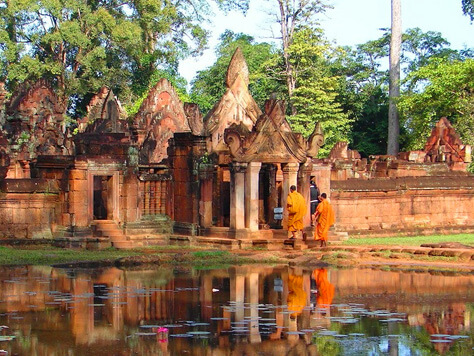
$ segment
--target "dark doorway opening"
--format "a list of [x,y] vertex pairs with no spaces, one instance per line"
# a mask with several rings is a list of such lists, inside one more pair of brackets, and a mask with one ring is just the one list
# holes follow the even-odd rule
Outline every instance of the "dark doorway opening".
[[95,220],[108,220],[112,219],[112,176],[94,176],[94,181],[93,212]]

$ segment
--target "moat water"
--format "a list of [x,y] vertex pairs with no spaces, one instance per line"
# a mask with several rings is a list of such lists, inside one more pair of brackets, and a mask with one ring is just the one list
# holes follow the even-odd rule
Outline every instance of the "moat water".
[[158,267],[154,269],[67,269],[48,267],[17,267],[0,269],[0,350],[0,355],[72,356],[99,355],[109,356],[154,355],[329,355],[472,355],[474,351],[474,274],[431,273],[419,271],[406,272],[365,269],[308,269],[249,265],[210,270],[183,270]]

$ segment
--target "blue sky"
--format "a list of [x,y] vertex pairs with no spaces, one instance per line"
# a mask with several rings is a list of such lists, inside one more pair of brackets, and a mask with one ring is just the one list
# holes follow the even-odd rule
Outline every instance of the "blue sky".
[[[333,9],[328,11],[320,20],[322,27],[325,31],[326,37],[339,45],[355,45],[379,38],[382,32],[378,29],[390,27],[390,0],[332,0]],[[402,0],[402,25],[403,29],[418,27],[424,32],[431,31],[438,31],[450,42],[453,49],[474,48],[474,24],[470,24],[469,17],[462,15],[461,0]],[[180,73],[189,81],[193,78],[197,71],[206,68],[215,62],[214,47],[220,34],[229,29],[237,33],[242,32],[254,36],[258,42],[269,41],[278,35],[279,28],[272,20],[271,12],[276,10],[276,0],[251,0],[250,9],[246,16],[239,13],[232,13],[225,15],[217,11],[212,22],[207,27],[212,33],[209,50],[205,51],[202,57],[188,59],[180,65]]]

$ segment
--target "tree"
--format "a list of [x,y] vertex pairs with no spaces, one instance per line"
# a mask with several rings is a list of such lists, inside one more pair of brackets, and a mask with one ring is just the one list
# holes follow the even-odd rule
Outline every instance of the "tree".
[[295,114],[289,117],[289,121],[294,131],[301,133],[306,137],[310,136],[316,122],[321,123],[325,134],[326,145],[321,151],[321,155],[326,155],[337,141],[347,141],[350,128],[348,115],[343,112],[340,104],[337,100],[339,79],[331,69],[335,54],[329,43],[323,40],[322,31],[316,31],[308,27],[303,27],[295,31],[292,43],[287,50],[289,62],[294,69],[295,77],[295,87],[292,95],[289,99]]
[[444,116],[450,120],[464,143],[474,145],[474,59],[470,58],[462,60],[452,60],[441,58],[432,58],[427,65],[409,74],[406,80],[408,87],[402,94],[399,104],[404,123],[409,133],[407,149],[421,149],[435,123]]
[[400,131],[399,118],[396,102],[400,94],[400,69],[401,47],[402,38],[401,19],[401,0],[391,0],[391,22],[390,59],[390,65],[389,70],[390,74],[389,91],[389,102],[388,125],[388,133],[387,154],[392,155],[396,155],[399,150],[399,135]]
[[280,93],[284,90],[274,68],[280,57],[280,53],[274,45],[266,43],[257,43],[253,37],[241,33],[237,34],[228,30],[220,36],[220,42],[216,49],[216,54],[217,60],[213,65],[206,69],[198,72],[197,76],[192,80],[190,95],[192,101],[198,104],[201,110],[206,113],[211,109],[216,102],[220,100],[226,89],[225,83],[226,77],[226,72],[231,58],[237,47],[240,47],[245,58],[249,69],[249,88],[252,95],[261,108],[269,97],[271,93]]
[[474,21],[474,0],[462,0],[462,7],[463,13],[467,16],[469,16],[471,21]]
[[[323,0],[297,0],[293,1],[281,0],[277,0],[278,4],[279,12],[276,16],[280,27],[284,63],[285,67],[285,77],[288,95],[291,98],[296,85],[296,78],[297,74],[289,58],[289,49],[293,42],[295,33],[299,27],[303,26],[315,29],[317,15],[325,12],[326,9],[331,7]],[[290,102],[291,113],[296,115],[296,110],[292,107]]]
[[[187,56],[199,54],[206,45],[208,33],[202,28],[202,23],[209,14],[208,2],[204,0],[170,1],[142,0],[125,0],[121,2],[114,0],[10,0],[0,7],[0,60],[2,64],[2,76],[11,91],[19,83],[33,82],[40,78],[47,78],[58,88],[65,101],[69,100],[77,116],[84,99],[105,85],[111,88],[127,102],[146,92],[156,79],[156,70],[163,70],[176,75],[179,60]],[[248,7],[248,1],[226,0],[213,0],[224,9],[238,8],[244,12]]]
[[376,154],[385,154],[387,146],[388,104],[388,72],[380,69],[382,59],[387,55],[386,50],[389,46],[380,46],[386,40],[382,39],[358,45],[355,50],[346,47],[337,52],[341,55],[332,63],[332,69],[339,79],[337,100],[352,122],[350,134],[351,147],[358,151],[365,157]]

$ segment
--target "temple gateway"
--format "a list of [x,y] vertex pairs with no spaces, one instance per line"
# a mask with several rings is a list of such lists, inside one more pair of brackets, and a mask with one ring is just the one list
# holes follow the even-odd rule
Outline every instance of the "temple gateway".
[[[446,118],[440,118],[423,151],[402,152],[397,156],[378,156],[363,158],[343,142],[337,144],[326,159],[317,158],[319,149],[325,142],[320,124],[315,123],[313,133],[307,139],[292,130],[285,116],[285,104],[272,98],[260,109],[248,91],[249,75],[246,63],[239,48],[232,58],[227,71],[225,94],[204,117],[195,104],[182,103],[171,84],[163,78],[154,86],[134,117],[128,117],[111,90],[104,88],[89,102],[86,116],[80,120],[76,129],[71,132],[65,121],[66,105],[46,81],[40,81],[30,88],[13,93],[9,99],[0,83],[0,240],[49,239],[61,246],[114,247],[121,248],[175,242],[217,244],[231,248],[240,248],[254,245],[283,246],[286,236],[286,199],[291,185],[296,185],[309,204],[309,181],[314,178],[321,192],[327,193],[335,209],[336,221],[330,240],[353,234],[406,234],[416,232],[443,232],[474,231],[474,176],[467,173],[466,168],[471,161],[471,147],[463,144]],[[294,247],[304,248],[312,244],[299,241]],[[309,213],[305,219],[306,230],[311,230]]]

